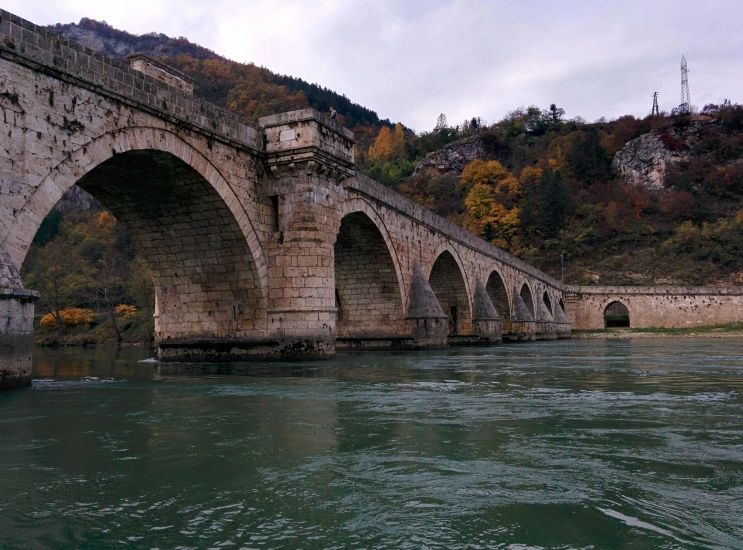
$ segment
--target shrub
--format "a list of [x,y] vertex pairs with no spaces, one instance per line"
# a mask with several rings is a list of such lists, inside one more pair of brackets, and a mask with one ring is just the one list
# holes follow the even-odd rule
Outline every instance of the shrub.
[[674,151],[683,151],[686,147],[686,143],[682,140],[676,138],[668,132],[661,132],[659,136],[664,146],[667,150]]
[[131,318],[135,316],[137,311],[137,307],[132,305],[121,304],[115,308],[116,315],[121,317],[127,319]]
[[[65,328],[79,327],[82,326],[86,327],[90,325],[94,317],[94,313],[91,309],[75,308],[68,308],[60,311],[60,315],[62,323]],[[50,313],[44,316],[40,322],[41,327],[47,329],[52,329],[56,328],[56,320],[54,315]]]

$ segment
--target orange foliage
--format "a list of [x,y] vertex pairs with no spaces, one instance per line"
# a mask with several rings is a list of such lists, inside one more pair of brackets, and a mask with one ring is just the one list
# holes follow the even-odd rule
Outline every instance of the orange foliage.
[[131,305],[121,304],[115,308],[116,315],[121,317],[125,319],[128,319],[135,316],[137,311],[137,306]]
[[[95,313],[90,309],[76,308],[67,308],[59,312],[63,326],[69,328],[83,326],[88,327],[92,321]],[[56,326],[56,317],[51,313],[44,315],[40,322],[41,327],[47,329],[54,329]]]

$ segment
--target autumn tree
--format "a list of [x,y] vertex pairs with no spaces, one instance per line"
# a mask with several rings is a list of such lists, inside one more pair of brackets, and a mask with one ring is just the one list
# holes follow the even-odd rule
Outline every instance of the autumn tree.
[[394,149],[394,142],[392,132],[388,126],[383,126],[380,130],[374,143],[369,149],[368,156],[371,160],[378,161],[384,161],[388,159],[392,156]]
[[77,304],[83,296],[88,275],[86,267],[75,252],[67,239],[58,236],[39,249],[34,250],[28,261],[31,273],[26,278],[27,285],[41,292],[40,309],[50,314],[55,320],[57,335],[61,339],[63,328],[61,311],[67,308]]
[[469,190],[465,202],[467,212],[469,229],[502,247],[509,248],[513,241],[518,225],[518,217],[519,211],[516,204],[520,195],[519,181],[497,161],[489,161],[475,160],[466,167],[462,174],[462,182]]

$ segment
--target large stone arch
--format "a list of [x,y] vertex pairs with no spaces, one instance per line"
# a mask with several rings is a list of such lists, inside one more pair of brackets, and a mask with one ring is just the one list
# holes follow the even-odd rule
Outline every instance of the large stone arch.
[[375,224],[383,239],[390,254],[395,269],[395,273],[398,280],[403,307],[403,311],[407,303],[408,297],[406,272],[402,268],[397,249],[394,242],[391,237],[391,234],[383,218],[369,201],[358,197],[354,197],[346,200],[341,204],[340,210],[342,218],[349,214],[357,212],[363,213]]
[[131,127],[104,134],[81,146],[51,170],[29,196],[11,224],[5,243],[13,262],[19,268],[41,222],[65,191],[76,183],[98,198],[125,226],[150,266],[156,291],[156,331],[158,338],[247,338],[264,336],[267,292],[267,265],[258,239],[244,206],[227,180],[208,158],[185,140],[164,128]]
[[439,247],[428,269],[428,281],[444,312],[449,318],[449,334],[470,334],[472,330],[472,295],[469,288],[468,278],[461,259],[455,249],[446,244]]
[[248,214],[228,180],[206,156],[185,140],[171,131],[163,128],[144,126],[122,128],[104,134],[79,147],[66,158],[51,169],[26,200],[25,204],[17,213],[5,237],[0,236],[6,247],[16,269],[20,269],[31,242],[43,220],[64,193],[68,189],[94,168],[118,154],[139,150],[150,150],[170,153],[198,172],[216,191],[232,213],[244,236],[254,258],[264,296],[267,297],[267,265],[264,253]]
[[336,305],[336,336],[341,337],[376,337],[395,336],[406,332],[404,304],[405,295],[398,261],[387,231],[382,221],[366,201],[356,199],[344,203],[341,209],[343,213],[334,246],[334,262]]

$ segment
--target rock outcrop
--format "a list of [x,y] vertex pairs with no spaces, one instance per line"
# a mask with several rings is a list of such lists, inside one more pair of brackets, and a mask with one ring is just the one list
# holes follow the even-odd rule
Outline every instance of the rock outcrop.
[[699,142],[700,129],[706,123],[702,122],[695,122],[684,128],[670,128],[645,134],[629,142],[620,150],[616,154],[612,163],[614,170],[621,174],[629,184],[641,185],[649,189],[658,190],[663,188],[663,182],[669,166],[690,160],[694,148]]
[[471,162],[476,159],[480,159],[485,157],[485,150],[481,139],[477,136],[473,136],[446,145],[441,150],[430,153],[415,166],[414,175],[424,172],[436,172],[440,174],[451,173],[460,174],[465,167]]

